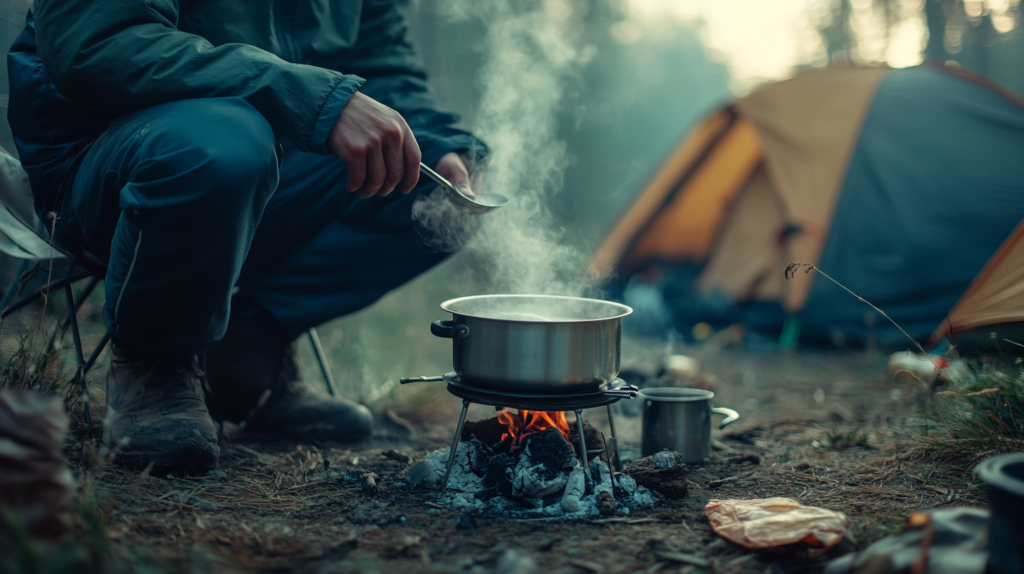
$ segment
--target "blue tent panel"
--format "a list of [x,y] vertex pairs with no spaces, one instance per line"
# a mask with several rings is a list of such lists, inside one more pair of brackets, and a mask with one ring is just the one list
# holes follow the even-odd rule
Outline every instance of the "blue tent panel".
[[[838,201],[834,219],[820,262],[821,269],[883,310],[921,342],[937,327],[936,318],[943,317],[1024,216],[1024,109],[983,85],[940,70],[924,66],[894,71],[883,81],[867,116]],[[804,340],[831,337],[839,331],[849,341],[862,341],[873,335],[883,345],[910,343],[896,328],[878,316],[873,328],[865,327],[864,317],[871,309],[823,277],[817,278],[802,313]]]

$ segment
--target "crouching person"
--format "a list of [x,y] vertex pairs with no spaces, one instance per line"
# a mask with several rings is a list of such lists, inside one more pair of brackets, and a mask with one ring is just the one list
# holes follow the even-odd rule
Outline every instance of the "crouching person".
[[423,243],[411,216],[412,203],[432,186],[417,179],[421,160],[470,194],[470,169],[482,146],[470,134],[452,127],[457,117],[436,111],[406,35],[406,24],[398,2],[379,0],[300,0],[296,5],[238,0],[183,2],[140,0],[36,0],[25,29],[9,53],[11,92],[9,118],[39,213],[54,224],[56,242],[105,275],[104,320],[113,342],[103,439],[120,463],[132,468],[154,467],[154,473],[203,473],[214,465],[219,455],[214,420],[247,421],[247,429],[299,439],[357,441],[372,431],[372,414],[361,405],[314,390],[300,379],[293,340],[312,326],[363,308],[448,256]]

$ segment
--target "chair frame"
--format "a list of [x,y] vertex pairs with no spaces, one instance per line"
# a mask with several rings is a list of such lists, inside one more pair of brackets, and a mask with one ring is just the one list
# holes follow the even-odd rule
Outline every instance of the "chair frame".
[[[14,279],[0,302],[0,321],[26,306],[56,290],[63,289],[67,305],[68,315],[61,323],[61,330],[71,329],[75,349],[76,369],[72,385],[81,389],[85,424],[92,426],[92,420],[86,376],[110,341],[110,333],[106,332],[89,357],[85,360],[77,316],[82,304],[93,292],[101,279],[100,274],[89,270],[74,261],[65,277],[51,281],[28,294],[11,303],[12,299],[18,295],[23,278],[34,266],[44,262],[23,259]],[[315,326],[307,330],[307,336],[316,356],[328,393],[332,396],[338,396],[337,386],[331,372],[329,363]],[[73,284],[83,280],[89,280],[76,299],[73,289]]]

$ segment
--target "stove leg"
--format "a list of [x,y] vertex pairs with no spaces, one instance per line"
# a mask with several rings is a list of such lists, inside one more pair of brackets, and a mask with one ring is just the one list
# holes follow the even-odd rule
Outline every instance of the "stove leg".
[[470,402],[464,399],[462,402],[463,406],[451,448],[448,461],[446,466],[446,470],[441,485],[441,490],[446,489],[457,450],[459,445],[464,424]]
[[611,440],[611,447],[608,455],[609,461],[612,471],[622,472],[621,463],[619,457],[618,447],[612,405],[607,405],[607,411]]
[[582,460],[585,476],[590,480],[590,473],[587,449],[585,440],[582,413],[581,409],[574,410],[575,411],[578,434],[580,445]]

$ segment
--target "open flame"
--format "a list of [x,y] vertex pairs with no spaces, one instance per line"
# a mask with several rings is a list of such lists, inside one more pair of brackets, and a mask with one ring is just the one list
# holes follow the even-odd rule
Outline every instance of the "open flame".
[[498,421],[506,426],[506,430],[502,435],[500,442],[511,441],[510,451],[515,451],[521,444],[527,435],[553,427],[557,428],[566,440],[569,441],[569,426],[564,412],[554,412],[519,410],[514,414],[504,410],[498,413]]

